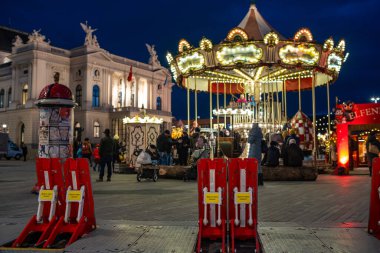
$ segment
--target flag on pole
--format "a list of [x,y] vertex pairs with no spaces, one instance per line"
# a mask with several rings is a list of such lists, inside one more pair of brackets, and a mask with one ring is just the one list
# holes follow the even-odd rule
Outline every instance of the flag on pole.
[[130,66],[130,71],[127,79],[130,83],[132,80],[133,75],[132,72],[132,66]]

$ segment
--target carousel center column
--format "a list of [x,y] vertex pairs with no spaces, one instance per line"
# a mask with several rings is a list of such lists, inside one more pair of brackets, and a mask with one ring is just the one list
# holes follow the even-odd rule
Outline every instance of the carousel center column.
[[38,151],[38,158],[68,158],[73,156],[73,149],[72,145],[73,137],[73,116],[75,103],[73,100],[71,90],[66,86],[58,83],[59,81],[59,73],[54,74],[54,83],[43,88],[36,103],[40,110],[39,144]]

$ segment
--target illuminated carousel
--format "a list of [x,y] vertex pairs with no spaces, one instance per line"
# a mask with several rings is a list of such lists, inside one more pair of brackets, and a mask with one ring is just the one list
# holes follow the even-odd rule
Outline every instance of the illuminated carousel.
[[[315,88],[325,86],[327,99],[329,102],[329,86],[336,81],[342,66],[348,55],[345,51],[345,40],[340,40],[336,45],[331,37],[320,44],[315,41],[311,32],[306,28],[301,28],[293,37],[288,39],[272,28],[261,15],[255,5],[255,1],[251,1],[251,5],[247,14],[238,26],[229,31],[226,38],[219,44],[214,44],[208,38],[202,38],[199,43],[199,47],[192,46],[186,39],[181,39],[178,45],[178,53],[175,57],[170,53],[166,54],[174,78],[180,86],[187,89],[187,106],[188,122],[190,122],[190,92],[193,91],[195,95],[195,119],[197,119],[197,93],[202,91],[210,94],[210,125],[211,129],[213,115],[217,116],[219,126],[219,118],[223,117],[225,123],[228,116],[234,129],[238,131],[249,129],[254,121],[259,123],[264,132],[279,132],[284,124],[288,123],[287,104],[295,102],[287,100],[287,92],[298,92],[299,112],[303,112],[301,106],[302,95],[301,91],[312,90],[313,125],[316,126]],[[315,128],[312,127],[312,150],[316,151]],[[227,95],[237,98],[227,104]],[[216,108],[213,108],[213,96],[216,101]],[[328,115],[330,115],[330,106],[328,101]]]

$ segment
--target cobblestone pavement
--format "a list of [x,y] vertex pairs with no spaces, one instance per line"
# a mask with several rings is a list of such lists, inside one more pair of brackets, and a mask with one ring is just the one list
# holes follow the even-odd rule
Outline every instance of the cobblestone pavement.
[[[301,226],[307,228],[336,228],[347,224],[364,231],[368,217],[370,178],[364,175],[360,176],[346,176],[342,177],[326,175],[320,175],[316,182],[265,182],[265,186],[259,188],[259,220],[262,227],[276,227],[276,224],[294,224],[288,227]],[[113,175],[112,182],[96,183],[97,173],[92,171],[96,215],[97,219],[102,222],[112,220],[121,222],[138,224],[171,225],[178,224],[196,226],[197,214],[197,187],[196,182],[184,182],[180,180],[160,179],[156,183],[148,180],[137,183],[135,175]],[[36,212],[37,204],[37,196],[29,193],[35,181],[35,173],[34,162],[8,161],[1,160],[0,165],[0,225],[13,221],[24,223]],[[0,226],[0,238],[4,235],[9,234],[5,226]]]

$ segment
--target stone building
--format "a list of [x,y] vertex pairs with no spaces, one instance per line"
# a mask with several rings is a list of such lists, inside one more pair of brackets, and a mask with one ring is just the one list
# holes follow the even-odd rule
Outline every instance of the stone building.
[[80,24],[85,33],[85,40],[82,46],[69,50],[53,46],[40,32],[35,30],[30,34],[0,26],[0,129],[8,132],[11,139],[19,145],[22,141],[32,150],[32,154],[36,153],[38,142],[39,112],[35,104],[41,90],[48,84],[53,83],[53,76],[57,71],[60,75],[60,83],[70,88],[78,105],[75,109],[74,120],[74,136],[83,138],[88,136],[93,143],[98,143],[105,128],[110,128],[112,133],[120,136],[121,140],[125,139],[125,128],[122,122],[123,117],[132,117],[140,112],[143,107],[148,114],[164,120],[163,128],[169,128],[171,123],[171,95],[173,83],[169,71],[160,65],[154,46],[147,45],[150,56],[149,64],[143,63],[113,54],[100,47],[93,28],[87,24]]

